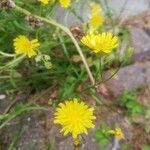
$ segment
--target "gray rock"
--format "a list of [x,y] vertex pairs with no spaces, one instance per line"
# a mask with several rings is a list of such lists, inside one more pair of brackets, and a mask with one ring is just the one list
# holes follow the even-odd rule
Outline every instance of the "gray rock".
[[[118,72],[113,78],[106,82],[106,86],[109,91],[115,96],[121,95],[120,94],[124,91],[128,91],[136,89],[143,86],[150,86],[150,60],[149,62],[139,63],[138,63],[131,65],[125,67],[120,69]],[[107,75],[108,76],[109,72]]]
[[135,49],[135,54],[143,52],[150,50],[150,37],[143,29],[137,28],[133,28],[133,27],[129,29],[131,33],[131,38],[133,45]]
[[[150,2],[149,0],[133,0],[135,1],[127,0],[107,0],[108,2],[108,6],[112,11],[113,14],[115,15],[115,14],[119,15],[121,13],[119,12],[123,12],[121,14],[121,16],[131,16],[138,15],[138,14],[143,12],[147,10],[148,10],[149,6],[149,2]],[[101,2],[104,2],[100,0],[98,0]]]
[[134,54],[133,58],[134,62],[137,62],[146,60],[150,60],[150,36],[142,29],[133,27],[129,29],[131,34],[131,38],[132,44],[134,48]]

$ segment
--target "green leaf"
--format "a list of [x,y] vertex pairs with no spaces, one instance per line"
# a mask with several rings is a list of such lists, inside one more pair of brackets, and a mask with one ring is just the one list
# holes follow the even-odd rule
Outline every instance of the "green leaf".
[[100,132],[96,132],[95,135],[96,140],[99,141],[104,138],[105,138],[103,134]]
[[106,147],[107,146],[109,142],[107,138],[103,138],[103,140],[102,138],[100,142],[99,140],[99,145],[103,147]]
[[150,150],[150,145],[144,145],[142,148],[142,150]]
[[132,112],[135,113],[142,113],[143,110],[141,106],[137,105],[134,107],[133,108]]
[[134,108],[136,106],[136,102],[134,101],[130,101],[126,103],[126,107],[130,109]]
[[12,77],[13,78],[21,78],[22,76],[20,73],[15,70],[12,70],[12,75],[11,73]]
[[1,121],[7,119],[9,116],[9,114],[2,114],[1,116],[0,114],[0,119]]

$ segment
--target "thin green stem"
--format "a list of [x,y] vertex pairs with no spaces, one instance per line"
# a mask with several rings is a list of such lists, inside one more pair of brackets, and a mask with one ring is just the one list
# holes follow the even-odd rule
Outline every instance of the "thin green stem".
[[77,17],[79,21],[83,23],[84,22],[82,18],[82,17],[79,16],[76,12],[74,8],[70,8],[69,10]]
[[21,111],[16,113],[12,115],[4,122],[0,125],[0,130],[5,126],[13,119],[15,118],[22,113],[26,111],[39,110],[44,110],[48,111],[49,110],[43,107],[30,107],[28,108],[22,109]]
[[[82,52],[81,48],[80,48],[78,43],[68,28],[58,23],[51,18],[47,18],[49,19],[40,16],[34,15],[33,15],[34,17],[41,20],[42,21],[51,25],[53,25],[61,29],[66,33],[67,33],[69,37],[70,37],[76,48],[78,52],[82,59],[83,63],[85,67],[89,77],[92,84],[93,86],[95,83],[95,81],[91,72],[88,65],[85,57]],[[16,5],[15,8],[17,11],[26,15],[31,15],[31,12],[27,11],[27,10],[20,7]]]
[[74,71],[77,76],[79,76],[78,72],[77,71],[74,67],[71,61],[70,57],[68,53],[67,46],[66,48],[65,42],[61,34],[58,32],[57,35],[58,33],[58,37],[59,39],[61,44],[64,51],[64,53],[66,56],[70,64],[73,68]]
[[5,57],[13,57],[17,54],[10,54],[0,51],[0,55],[1,55]]
[[96,83],[95,84],[90,86],[86,88],[81,91],[82,92],[89,89],[94,88],[99,85],[106,82],[115,76],[123,65],[125,63],[121,63],[121,64],[111,76],[104,80]]
[[11,77],[9,76],[0,76],[0,79],[9,79]]
[[104,0],[104,3],[106,7],[108,16],[111,22],[113,28],[114,30],[114,23],[110,9],[108,2],[108,0]]
[[108,108],[110,108],[108,109],[112,111],[113,112],[117,112],[115,113],[121,114],[121,112],[117,111],[113,106],[112,108],[112,104],[107,102],[108,101],[105,101],[101,95],[97,93],[96,89],[91,89],[90,92],[92,92],[92,96],[96,101],[99,105],[102,105]]
[[2,71],[6,69],[4,68],[8,69],[15,66],[22,61],[25,57],[25,55],[22,55],[18,57],[6,64],[6,65],[1,67],[0,65],[0,71]]
[[117,18],[120,19],[121,15],[122,15],[126,8],[126,6],[128,2],[128,0],[125,0],[125,1],[118,16]]
[[8,67],[12,67],[19,63],[20,62],[25,58],[25,55],[22,55],[18,57],[12,61],[7,64],[6,64],[5,68],[7,66]]
[[103,72],[102,63],[102,57],[100,55],[100,66],[99,70],[100,70],[101,82],[103,82],[103,77],[102,70]]

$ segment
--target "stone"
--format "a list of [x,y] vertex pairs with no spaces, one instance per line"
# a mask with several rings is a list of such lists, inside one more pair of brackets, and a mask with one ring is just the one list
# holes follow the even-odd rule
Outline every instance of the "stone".
[[133,27],[129,28],[129,30],[131,34],[131,41],[134,48],[134,52],[133,61],[136,62],[147,60],[150,60],[150,37],[143,29],[139,28],[138,28]]
[[[133,90],[137,89],[141,87],[150,86],[150,61],[148,62],[140,63],[136,63],[125,67],[120,69],[116,75],[111,79],[106,82],[106,87],[113,96],[119,96],[122,92],[127,91]],[[106,76],[110,75],[109,71]]]

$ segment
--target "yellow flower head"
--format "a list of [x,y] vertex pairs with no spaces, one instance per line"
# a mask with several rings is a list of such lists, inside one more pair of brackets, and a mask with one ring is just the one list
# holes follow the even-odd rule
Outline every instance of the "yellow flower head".
[[26,36],[22,35],[19,35],[18,37],[14,39],[14,43],[15,51],[16,54],[24,54],[30,58],[31,57],[36,55],[37,54],[36,50],[37,52],[37,49],[40,45],[37,39],[29,40]]
[[91,14],[94,15],[96,15],[100,13],[102,9],[100,5],[95,3],[90,3],[91,10]]
[[113,130],[108,131],[108,133],[113,134],[116,138],[123,139],[124,139],[124,135],[121,129],[122,128],[116,128]]
[[79,134],[83,134],[83,133],[87,134],[87,129],[90,128],[94,128],[94,123],[93,125],[92,121],[97,118],[93,115],[93,108],[89,108],[84,102],[78,102],[78,101],[75,97],[74,99],[70,101],[66,101],[63,105],[63,103],[60,103],[57,109],[56,108],[54,123],[62,125],[62,129],[61,132],[64,132],[64,135],[68,135],[66,134],[71,133],[73,137],[73,138],[77,138]]
[[59,0],[60,3],[62,7],[67,8],[71,5],[71,0]]
[[87,35],[82,37],[81,42],[92,50],[96,53],[98,53],[102,51],[102,52],[106,53],[110,53],[112,50],[113,49],[117,47],[118,47],[118,37],[113,35],[111,32],[104,32],[101,34],[87,34]]
[[94,29],[95,30],[99,28],[103,23],[104,21],[104,17],[101,15],[94,15],[96,16],[92,16],[89,21],[89,23],[90,29]]
[[91,15],[89,21],[90,32],[94,32],[96,30],[102,25],[104,21],[104,17],[101,13],[101,9],[102,10],[100,5],[93,3],[90,4],[91,8]]
[[[67,8],[70,6],[71,2],[71,0],[59,0],[59,4],[60,3],[62,7]],[[49,4],[50,3],[54,3],[56,1],[54,0],[37,0],[39,1],[45,5]]]
[[49,2],[49,0],[37,0],[39,1],[45,5],[47,5]]

